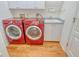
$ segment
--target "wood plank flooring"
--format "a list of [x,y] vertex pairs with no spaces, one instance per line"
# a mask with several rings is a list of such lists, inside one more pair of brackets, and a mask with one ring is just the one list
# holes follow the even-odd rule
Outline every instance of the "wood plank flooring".
[[12,44],[7,47],[9,55],[12,57],[67,57],[66,53],[63,51],[59,43],[57,42],[44,42],[44,44],[42,45],[29,45],[25,44],[15,45]]

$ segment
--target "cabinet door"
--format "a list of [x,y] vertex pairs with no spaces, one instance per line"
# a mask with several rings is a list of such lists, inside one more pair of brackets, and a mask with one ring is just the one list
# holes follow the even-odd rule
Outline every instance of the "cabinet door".
[[44,3],[46,2],[40,1],[18,1],[20,2],[16,1],[12,1],[8,2],[8,4],[9,8],[14,9],[44,9],[45,8],[45,4]]
[[18,7],[21,9],[33,9],[34,7],[34,2],[30,1],[25,1],[27,2],[23,1],[22,2],[18,2]]
[[56,31],[56,24],[45,24],[45,28],[44,26],[45,32],[44,31],[45,37],[44,35],[45,39],[44,37],[45,41],[57,41],[56,38],[57,38]]
[[9,1],[8,3],[8,7],[11,8],[15,8],[19,6],[17,0],[16,2],[14,1],[15,2]]
[[45,9],[45,2],[43,1],[38,1],[34,2],[34,9]]
[[53,23],[51,24],[45,24],[44,31],[45,31],[44,34],[45,39],[44,37],[45,41],[60,41],[61,37],[61,35],[63,24],[56,24],[58,23],[54,24]]

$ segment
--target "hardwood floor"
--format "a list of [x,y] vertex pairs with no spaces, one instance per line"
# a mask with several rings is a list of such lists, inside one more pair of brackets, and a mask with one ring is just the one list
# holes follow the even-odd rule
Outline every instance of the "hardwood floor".
[[44,44],[42,45],[28,45],[24,44],[16,45],[12,45],[12,44],[7,47],[9,55],[12,57],[67,57],[66,53],[63,51],[59,43],[57,42],[44,42]]

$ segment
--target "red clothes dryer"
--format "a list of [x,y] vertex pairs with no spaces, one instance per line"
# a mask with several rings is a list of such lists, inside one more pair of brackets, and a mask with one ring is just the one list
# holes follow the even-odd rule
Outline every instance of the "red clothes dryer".
[[10,44],[21,44],[25,43],[24,36],[23,28],[22,21],[23,20],[10,19],[6,19],[4,20],[3,21],[3,25],[5,32],[7,38]]
[[25,33],[26,43],[32,45],[38,45],[43,44],[44,38],[44,24],[43,20],[40,24],[39,21],[36,19],[25,19],[24,21],[23,19]]

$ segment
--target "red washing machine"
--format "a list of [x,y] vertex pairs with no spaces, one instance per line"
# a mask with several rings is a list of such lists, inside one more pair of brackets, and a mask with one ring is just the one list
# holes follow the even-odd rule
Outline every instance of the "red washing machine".
[[25,33],[26,43],[32,45],[38,45],[43,44],[44,40],[44,22],[43,20],[40,24],[39,21],[36,19],[25,19],[24,21],[23,19]]
[[10,44],[21,44],[25,43],[24,36],[23,28],[22,21],[23,20],[10,19],[6,19],[4,20],[3,21],[3,25],[5,32],[7,38]]

